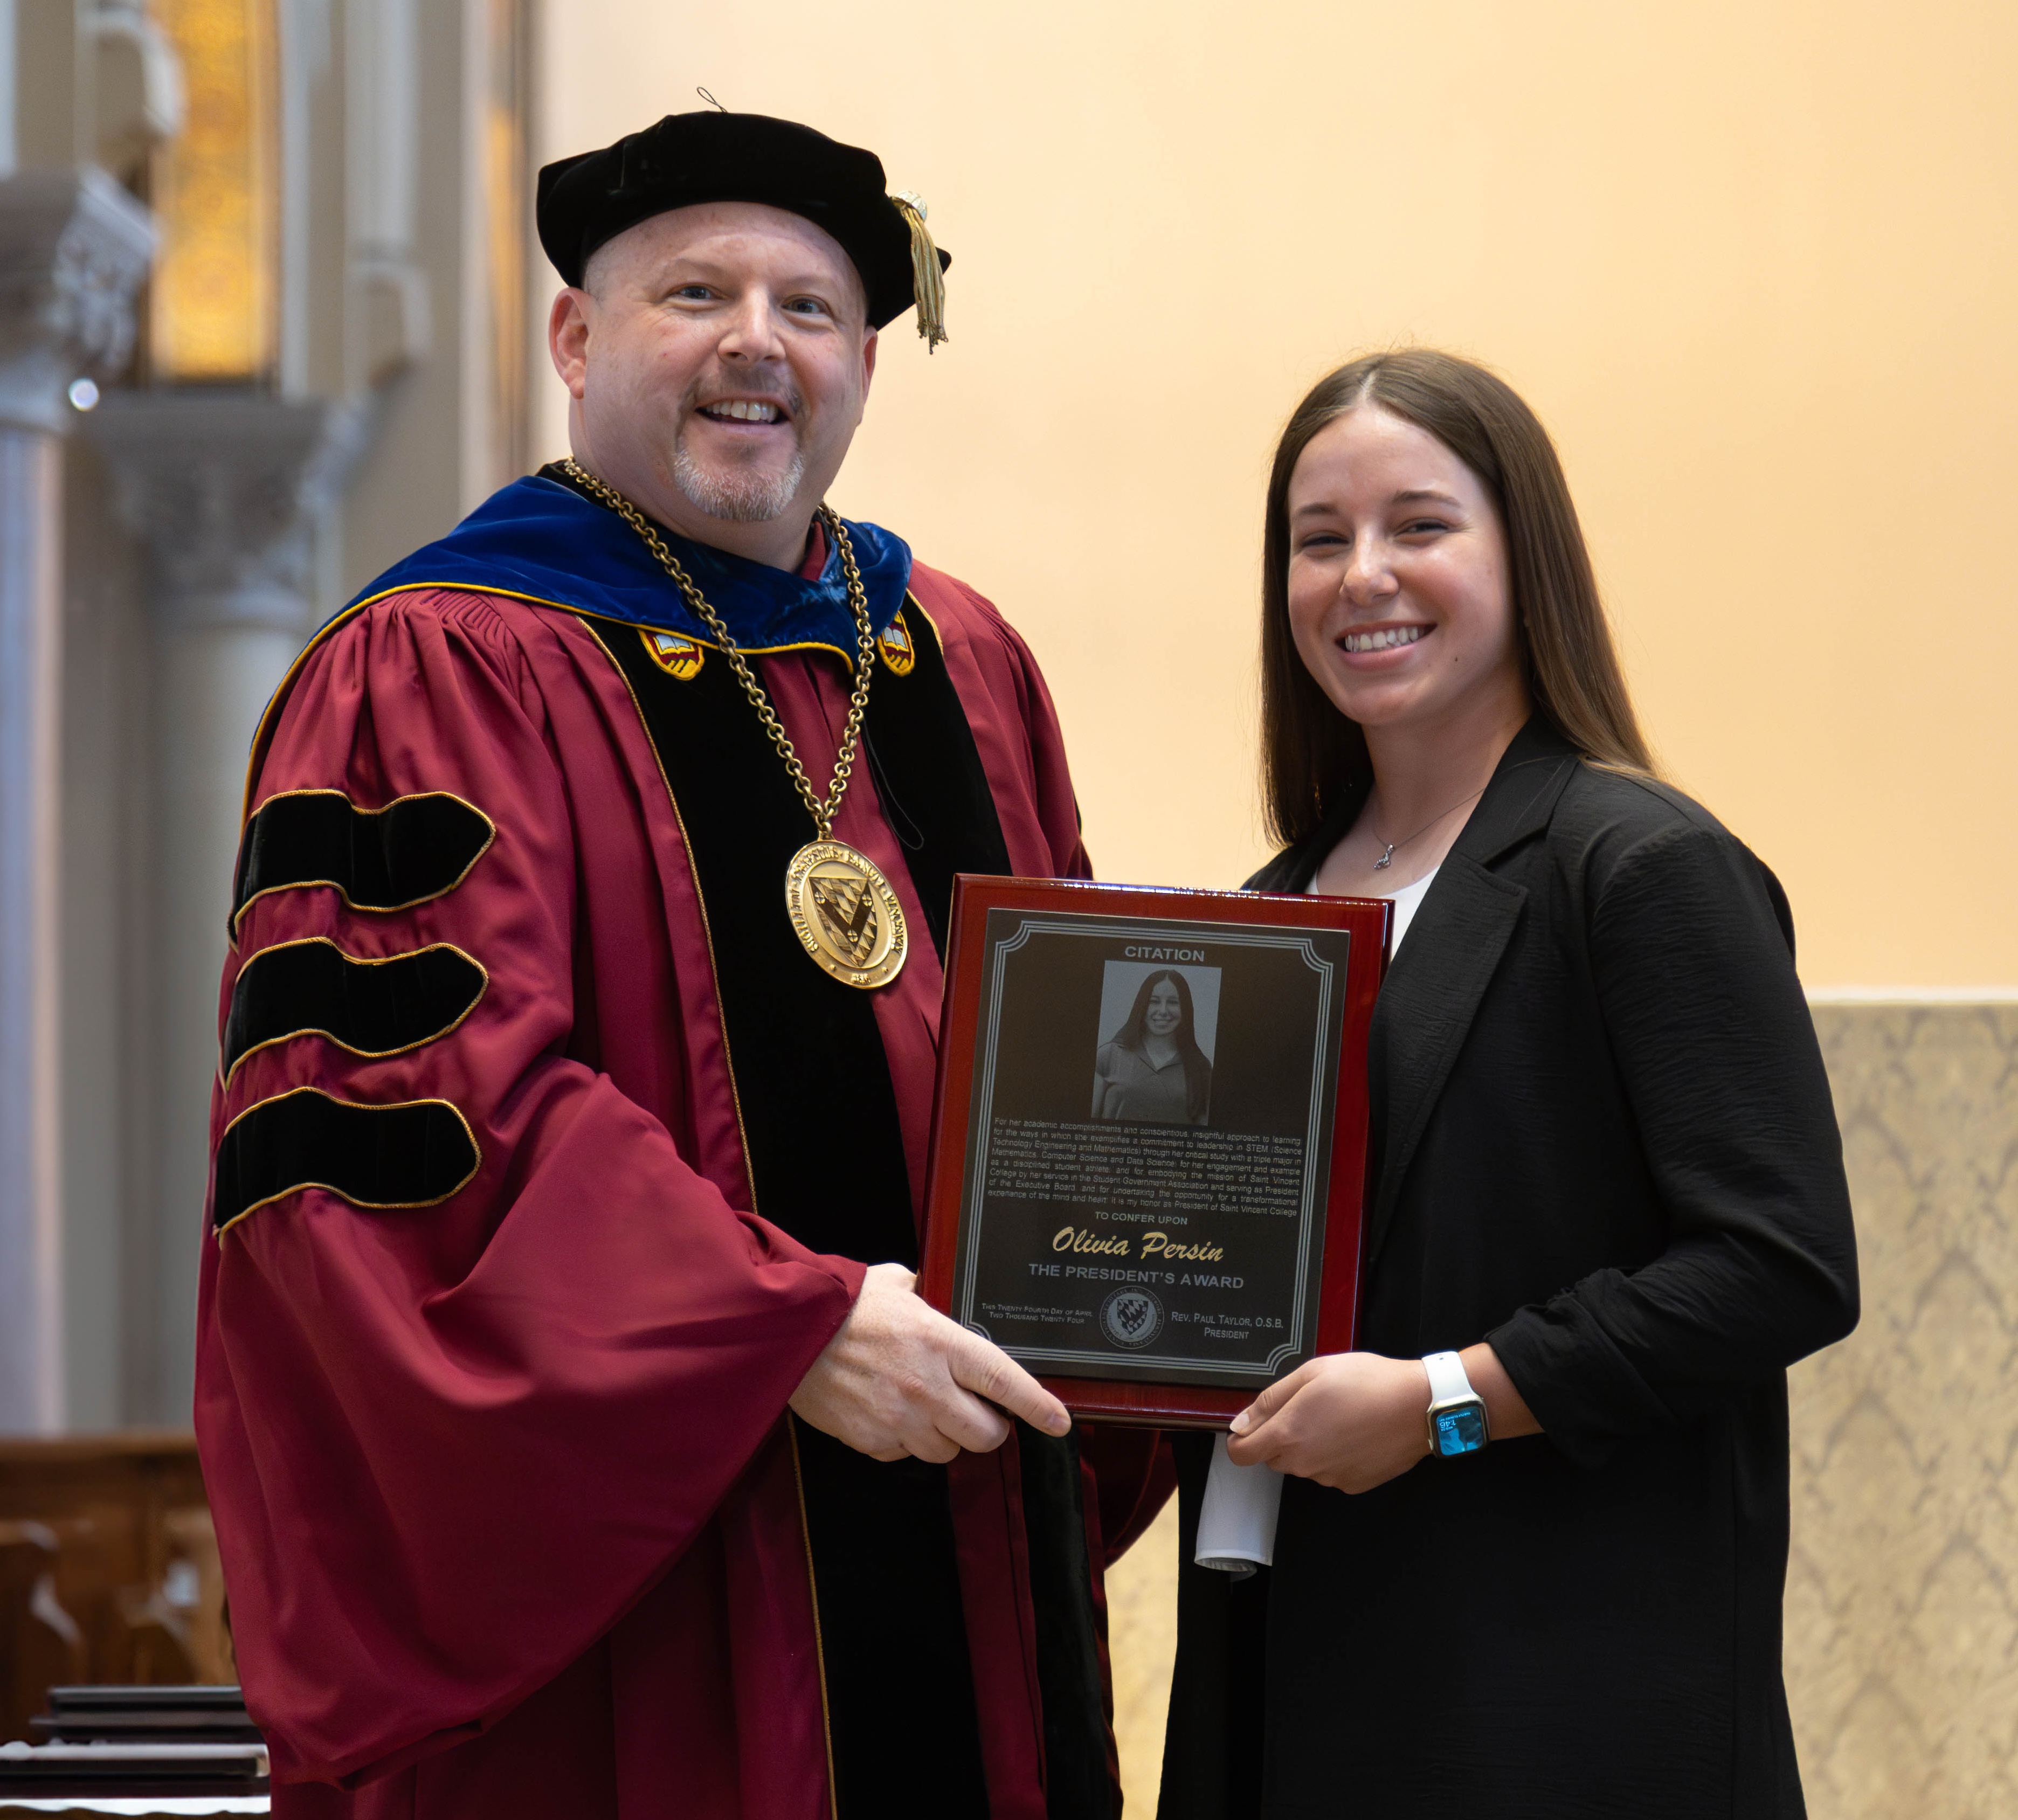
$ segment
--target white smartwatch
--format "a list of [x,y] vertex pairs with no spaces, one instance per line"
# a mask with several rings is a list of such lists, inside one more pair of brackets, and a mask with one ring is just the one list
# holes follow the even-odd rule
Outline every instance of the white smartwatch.
[[1457,1351],[1448,1351],[1427,1355],[1423,1359],[1428,1377],[1430,1395],[1427,1420],[1430,1452],[1439,1457],[1450,1458],[1482,1450],[1489,1438],[1485,1402],[1471,1386]]

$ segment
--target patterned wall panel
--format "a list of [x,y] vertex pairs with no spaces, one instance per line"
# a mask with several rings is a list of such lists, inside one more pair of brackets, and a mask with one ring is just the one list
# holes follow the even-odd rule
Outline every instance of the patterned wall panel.
[[2018,1006],[1821,1005],[1814,1015],[1835,1090],[1859,1227],[1864,1313],[1857,1332],[1793,1373],[1793,1543],[1787,1600],[1786,1670],[1810,1810],[1817,1820],[2005,1820],[2018,1813]]

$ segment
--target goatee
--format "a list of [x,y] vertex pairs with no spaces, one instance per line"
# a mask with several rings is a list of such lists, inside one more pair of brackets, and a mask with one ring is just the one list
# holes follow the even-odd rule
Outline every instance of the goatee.
[[728,522],[757,523],[776,519],[789,509],[799,490],[805,466],[803,452],[796,450],[784,471],[769,476],[752,472],[711,471],[695,462],[682,436],[676,446],[672,472],[676,485],[691,503],[709,516]]

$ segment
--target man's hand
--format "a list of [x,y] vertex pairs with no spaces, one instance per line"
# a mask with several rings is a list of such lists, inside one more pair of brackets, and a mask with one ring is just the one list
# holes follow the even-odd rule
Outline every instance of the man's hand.
[[1009,1424],[993,1404],[1054,1436],[1069,1431],[1071,1419],[1061,1403],[999,1348],[931,1308],[915,1293],[915,1276],[898,1265],[872,1265],[848,1318],[806,1374],[789,1404],[798,1417],[871,1457],[888,1460],[911,1456],[935,1463],[949,1462],[961,1449],[987,1452],[1000,1446],[1010,1433]]

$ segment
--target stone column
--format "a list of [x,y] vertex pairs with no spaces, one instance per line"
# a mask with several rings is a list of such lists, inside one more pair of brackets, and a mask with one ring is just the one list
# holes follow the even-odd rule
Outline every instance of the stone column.
[[249,745],[264,707],[311,629],[313,539],[362,441],[366,422],[356,407],[193,389],[110,393],[92,418],[89,433],[112,471],[120,515],[141,539],[149,559],[154,675],[153,976],[157,982],[154,1196],[131,1232],[132,1282],[154,1286],[150,1305],[128,1308],[130,1339],[148,1365],[135,1375],[150,1388],[139,1419],[187,1420],[195,1333],[195,1290],[208,1171],[208,1115],[216,1059],[216,1000]]
[[62,1208],[60,1169],[59,831],[57,823],[63,523],[60,440],[77,415],[68,394],[72,382],[92,370],[106,374],[122,366],[132,346],[132,299],[151,260],[154,235],[148,214],[107,178],[89,170],[37,173],[0,180],[0,1431],[52,1431],[63,1425]]

